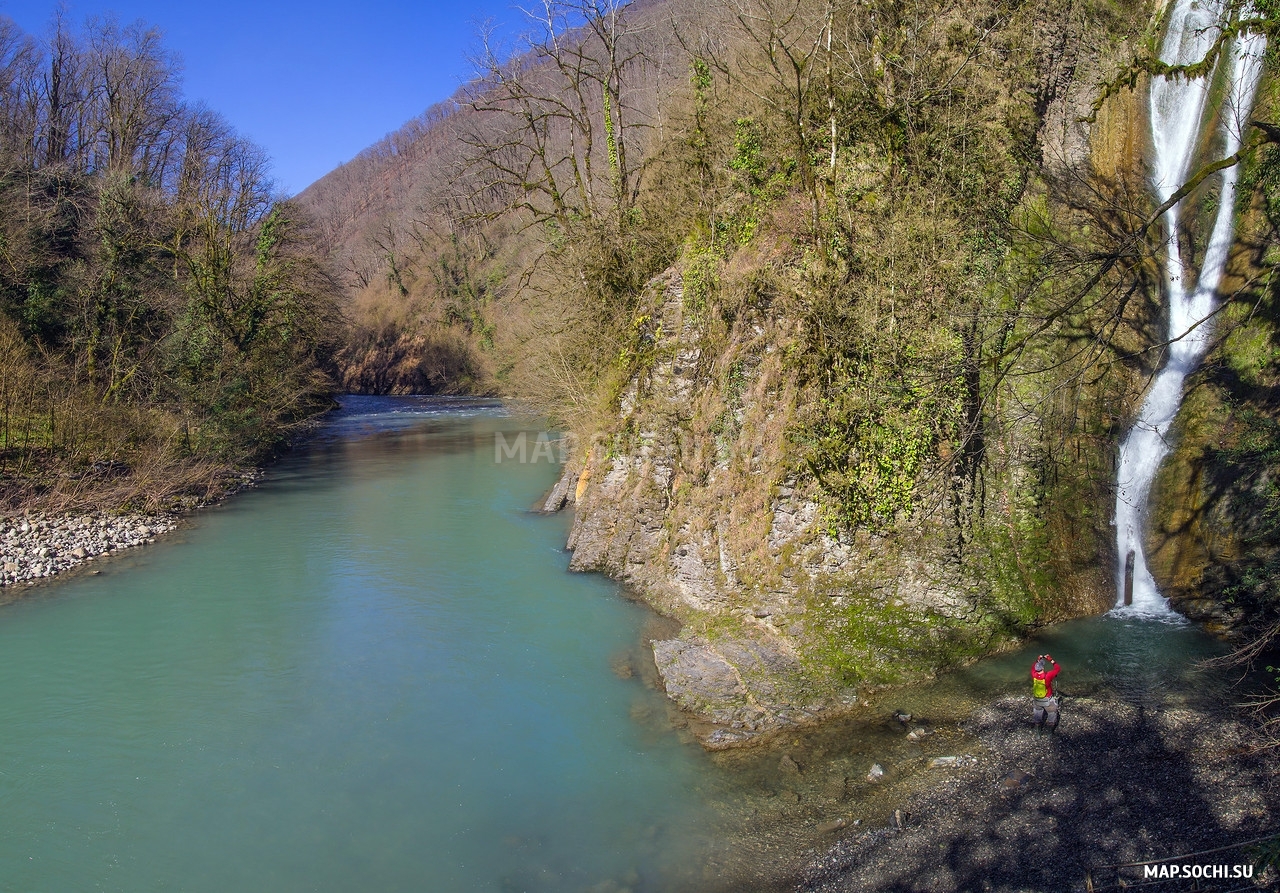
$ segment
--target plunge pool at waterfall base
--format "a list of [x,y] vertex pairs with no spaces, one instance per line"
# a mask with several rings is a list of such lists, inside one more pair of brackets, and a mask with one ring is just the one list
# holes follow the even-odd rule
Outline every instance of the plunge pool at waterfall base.
[[[1063,664],[1064,723],[1053,746],[1088,746],[1071,724],[1107,703],[1174,714],[1235,699],[1229,675],[1196,664],[1223,647],[1192,626],[1107,616],[1054,626],[1021,649],[922,685],[880,693],[850,714],[738,751],[710,754],[699,748],[658,686],[645,640],[672,629],[605,577],[568,573],[567,518],[530,512],[560,470],[552,461],[497,461],[495,435],[537,429],[492,400],[348,397],[315,439],[272,469],[258,488],[198,514],[160,543],[95,565],[102,572],[44,585],[0,609],[0,799],[0,858],[6,890],[701,891],[792,888],[807,861],[901,823],[904,804],[937,786],[969,784],[976,802],[992,798],[984,772],[997,764],[984,735],[997,728],[1005,745],[1040,760],[1047,745],[1028,734],[1027,670],[1034,655],[1048,649]],[[962,757],[953,767],[929,768],[934,757]],[[907,824],[928,818],[913,806]]]

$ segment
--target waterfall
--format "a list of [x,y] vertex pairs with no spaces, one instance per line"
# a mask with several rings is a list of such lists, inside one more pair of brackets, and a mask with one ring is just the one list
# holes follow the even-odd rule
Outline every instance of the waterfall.
[[[1165,364],[1150,387],[1133,428],[1121,445],[1118,464],[1115,521],[1119,562],[1117,570],[1117,607],[1143,614],[1165,616],[1172,614],[1147,567],[1142,540],[1150,490],[1157,470],[1169,447],[1165,438],[1181,403],[1184,377],[1196,367],[1208,348],[1217,293],[1233,239],[1235,193],[1238,165],[1223,170],[1217,212],[1198,278],[1183,262],[1178,238],[1181,201],[1165,213],[1167,249],[1163,283],[1168,305],[1168,344]],[[1169,199],[1190,175],[1205,128],[1211,77],[1200,79],[1152,77],[1149,101],[1153,149],[1152,186],[1160,205]],[[1265,36],[1251,33],[1234,38],[1217,63],[1228,65],[1226,93],[1220,114],[1221,158],[1238,152],[1261,73]],[[1171,64],[1190,65],[1202,60],[1218,38],[1225,0],[1176,0],[1160,58]]]

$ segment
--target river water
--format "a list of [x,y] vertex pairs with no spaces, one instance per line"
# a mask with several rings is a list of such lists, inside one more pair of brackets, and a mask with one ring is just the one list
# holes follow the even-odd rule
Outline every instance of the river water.
[[[833,818],[881,822],[891,807],[863,777],[874,759],[893,767],[905,740],[887,712],[903,706],[944,724],[984,698],[1023,689],[1030,653],[1050,646],[1065,666],[1063,690],[1132,685],[1138,698],[1153,686],[1203,688],[1187,660],[1217,647],[1191,627],[1108,617],[1061,627],[1024,649],[929,686],[894,693],[862,714],[748,753],[712,757],[671,726],[666,699],[647,680],[640,641],[655,619],[604,577],[567,573],[566,519],[529,512],[559,472],[550,461],[496,460],[495,433],[529,429],[492,401],[350,397],[314,444],[274,468],[262,486],[198,516],[178,534],[0,608],[0,887],[15,890],[531,891],[726,890],[780,873],[803,848],[831,842],[815,827]],[[953,734],[925,738],[925,754],[960,745]]]

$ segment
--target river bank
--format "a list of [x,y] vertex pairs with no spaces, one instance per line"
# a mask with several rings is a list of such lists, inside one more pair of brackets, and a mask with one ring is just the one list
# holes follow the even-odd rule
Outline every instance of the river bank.
[[0,519],[0,592],[11,595],[14,587],[53,577],[93,560],[134,547],[154,543],[156,538],[175,529],[178,516],[171,514],[135,514],[112,515],[97,512],[81,515],[47,516],[38,513]]
[[[1225,655],[1228,647],[1188,622],[1155,622],[1121,612],[1046,627],[1016,652],[992,657],[932,681],[871,693],[859,707],[806,726],[757,737],[751,746],[709,752],[710,761],[736,782],[736,792],[709,795],[722,820],[722,839],[696,889],[815,893],[845,891],[1084,890],[1086,872],[1093,872],[1097,890],[1114,889],[1118,876],[1104,867],[1199,852],[1273,834],[1280,805],[1280,771],[1268,757],[1254,717],[1236,706],[1268,680],[1251,678],[1242,686],[1238,674],[1205,661]],[[1035,655],[1048,650],[1065,664],[1064,719],[1056,735],[1040,736],[1031,728],[1027,670]],[[1251,864],[1254,854],[1236,851],[1183,861],[1188,864]],[[671,703],[669,718],[687,744],[699,740],[686,715]],[[1208,890],[1276,889],[1277,877],[1267,876],[1254,885],[1252,879]],[[656,668],[636,672],[661,691]],[[1142,868],[1126,872],[1125,881],[1141,880]],[[1188,889],[1181,881],[1166,889]]]
[[[794,889],[806,893],[841,893],[866,890],[923,891],[1086,890],[1086,874],[1092,873],[1096,889],[1115,889],[1119,875],[1108,866],[1203,852],[1274,833],[1280,794],[1280,772],[1246,716],[1226,704],[1195,703],[1175,694],[1143,700],[1100,691],[1066,701],[1061,726],[1054,735],[1039,735],[1029,723],[1026,697],[1003,696],[973,711],[959,726],[969,740],[968,759],[928,769],[910,795],[878,821],[848,834],[803,866]],[[1178,860],[1178,865],[1243,865],[1252,862],[1252,853],[1233,850]],[[1226,890],[1277,889],[1275,872],[1210,888]],[[1188,890],[1190,882],[1178,879],[1149,889]],[[1142,879],[1142,869],[1130,869],[1122,876],[1129,882]]]
[[[549,482],[545,465],[493,462],[494,437],[512,425],[499,406],[365,398],[354,400],[313,445],[275,468],[259,490],[225,504],[146,556],[146,573],[79,575],[58,598],[15,601],[0,631],[8,691],[3,713],[12,834],[0,837],[0,863],[17,866],[16,887],[82,889],[109,873],[121,889],[145,889],[196,876],[211,890],[241,887],[275,873],[309,889],[402,888],[431,875],[442,889],[693,891],[912,889],[907,882],[953,865],[932,889],[982,889],[990,864],[1012,863],[1012,881],[995,872],[993,889],[1059,889],[1080,880],[1063,849],[1097,838],[1104,854],[1187,852],[1197,832],[1220,840],[1270,822],[1275,778],[1237,768],[1236,740],[1197,718],[1239,697],[1198,662],[1224,648],[1192,626],[1110,615],[1047,628],[1019,652],[990,658],[922,685],[868,693],[857,710],[742,748],[706,753],[675,703],[664,695],[648,641],[676,634],[598,575],[566,574],[565,517],[545,518],[524,510]],[[1026,671],[1033,654],[1047,650],[1062,661],[1068,695],[1062,737],[1044,743],[1026,734]],[[1052,858],[1064,864],[1063,885],[1033,875],[1024,816],[1054,818]],[[1073,774],[1091,779],[1076,796],[1101,798],[1054,811]],[[1218,800],[1240,803],[1235,823],[1217,817]],[[1144,793],[1143,778],[1168,778],[1170,787]],[[1124,778],[1112,795],[1101,774]],[[465,716],[468,722],[441,726],[440,716]],[[1001,788],[1014,770],[1016,798]]]
[[251,470],[224,477],[221,486],[206,493],[204,497],[170,501],[170,510],[134,512],[111,510],[110,504],[70,512],[14,511],[0,515],[0,602],[17,597],[28,586],[65,574],[86,564],[129,549],[155,543],[158,538],[174,530],[187,513],[219,502],[254,485],[261,475],[261,471]]

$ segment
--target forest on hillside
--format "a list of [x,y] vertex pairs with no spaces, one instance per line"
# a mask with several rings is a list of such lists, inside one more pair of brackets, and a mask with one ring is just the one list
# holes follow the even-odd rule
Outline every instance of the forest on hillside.
[[78,28],[58,11],[42,35],[25,34],[9,19],[0,17],[0,482],[0,501],[11,507],[161,507],[174,497],[202,498],[219,491],[228,470],[262,458],[285,441],[294,425],[328,406],[331,387],[326,363],[342,330],[338,285],[314,247],[305,213],[275,193],[265,152],[242,137],[215,111],[183,101],[179,66],[153,27],[95,18]]
[[[1212,72],[1215,56],[1181,72],[1158,63],[1159,15],[1113,0],[869,0],[855,4],[823,0],[547,0],[529,10],[514,43],[478,34],[473,81],[289,202],[274,193],[265,156],[213,111],[182,99],[178,63],[148,26],[102,19],[75,26],[59,12],[40,36],[0,19],[0,479],[8,506],[159,505],[218,492],[232,469],[267,458],[330,402],[331,391],[499,394],[520,399],[598,448],[575,458],[588,465],[650,455],[659,431],[671,473],[654,494],[668,535],[726,542],[718,555],[743,597],[768,590],[786,556],[768,554],[769,521],[783,494],[815,507],[807,548],[864,548],[886,556],[886,575],[911,562],[946,591],[982,592],[998,609],[948,628],[947,648],[920,649],[921,667],[979,652],[1038,623],[1098,608],[1109,595],[1115,449],[1166,349],[1158,281],[1164,238],[1146,181],[1140,95],[1148,75]],[[1241,164],[1241,228],[1210,360],[1197,375],[1155,501],[1150,546],[1164,586],[1176,596],[1211,595],[1213,617],[1272,618],[1280,535],[1273,480],[1280,313],[1272,278],[1280,187],[1274,78],[1267,79]],[[815,623],[812,639],[838,657],[875,643],[824,640],[835,631],[892,628],[866,603]],[[1251,19],[1233,14],[1213,54],[1240,29],[1277,31],[1270,3]],[[1217,189],[1208,168],[1193,175],[1182,194],[1211,209]],[[691,382],[679,400],[656,399],[672,374]],[[1208,224],[1191,219],[1189,258]]]
[[[506,47],[480,35],[473,80],[456,95],[315,184],[299,198],[320,220],[320,241],[351,295],[352,334],[338,357],[345,386],[372,391],[467,390],[518,396],[602,447],[584,462],[651,455],[654,432],[674,431],[671,485],[656,496],[669,536],[717,539],[723,511],[735,531],[720,552],[744,590],[766,586],[778,557],[764,559],[768,508],[794,489],[816,502],[826,542],[870,543],[917,566],[925,554],[966,569],[1000,608],[996,627],[955,632],[958,652],[1064,614],[1089,612],[1112,600],[1114,452],[1167,348],[1159,284],[1164,235],[1146,182],[1142,94],[1150,74],[1210,74],[1224,43],[1242,28],[1276,32],[1270,3],[1230,19],[1209,58],[1182,72],[1161,64],[1159,10],[1105,0],[869,0],[720,0],[714,3],[547,0],[528,11],[522,38]],[[1278,603],[1267,579],[1280,539],[1273,518],[1275,385],[1280,379],[1280,329],[1271,274],[1276,233],[1275,86],[1268,78],[1254,114],[1261,122],[1234,163],[1242,166],[1240,238],[1210,360],[1198,376],[1157,494],[1149,545],[1171,594],[1208,594],[1215,612],[1269,623]],[[652,402],[657,369],[691,375],[695,396],[665,407]],[[1182,195],[1212,209],[1217,189],[1208,168],[1193,175]],[[821,627],[865,628],[856,611]],[[679,333],[669,329],[672,296],[678,296]],[[866,643],[833,642],[834,655]],[[1192,221],[1193,243],[1209,225]]]
[[[353,295],[355,330],[341,361],[350,386],[375,390],[416,389],[432,382],[519,395],[577,431],[610,430],[623,385],[653,363],[660,334],[643,290],[664,269],[680,271],[686,309],[705,326],[703,371],[725,392],[710,436],[732,440],[742,419],[741,392],[762,358],[738,355],[712,368],[752,317],[790,321],[783,349],[790,396],[770,395],[793,413],[784,436],[792,458],[822,488],[832,525],[884,527],[926,502],[946,503],[948,486],[973,492],[997,429],[1045,421],[1044,453],[1052,463],[1058,441],[1087,440],[1095,454],[1114,438],[1112,407],[1133,403],[1155,357],[1135,347],[1154,323],[1154,303],[1117,297],[1149,276],[1153,245],[1125,241],[1142,215],[1139,181],[1083,180],[1043,118],[1080,58],[1142,35],[1145,14],[1106,0],[1072,3],[1052,17],[1043,3],[988,0],[838,3],[827,0],[726,0],[712,4],[548,0],[531,13],[516,47],[492,46],[482,34],[474,80],[453,99],[317,183],[300,197],[323,222],[323,240]],[[1040,398],[1088,369],[1097,401],[1053,404]],[[1098,482],[1059,461],[1048,473],[1063,486],[1097,490]],[[995,401],[1002,388],[1015,399],[1037,402],[1019,417],[1000,415]],[[1035,355],[1052,375],[1009,375]],[[1111,258],[1096,279],[1093,258]],[[1091,191],[1107,201],[1078,201]]]
[[[805,380],[824,378],[823,392],[848,391],[834,381],[888,382],[893,394],[867,394],[895,417],[910,403],[954,428],[974,407],[961,407],[979,357],[1026,308],[1000,307],[993,293],[1014,236],[1035,227],[1017,213],[1029,186],[1046,196],[1043,116],[1083,40],[1111,45],[1140,29],[1136,12],[1102,0],[1077,3],[1050,29],[1041,4],[1012,2],[833,3],[816,0],[747,0],[707,4],[553,0],[532,13],[516,46],[494,46],[481,34],[474,80],[455,96],[315,184],[299,198],[321,221],[322,241],[355,298],[354,315],[369,348],[409,333],[458,366],[440,371],[439,380],[533,398],[551,414],[577,422],[608,408],[608,382],[643,354],[640,294],[647,281],[674,264],[682,271],[692,300],[728,323],[744,303],[775,302],[776,313],[803,319]],[[392,375],[372,376],[369,389],[393,389],[402,384]],[[912,377],[926,367],[946,380],[916,383]],[[871,405],[831,409],[838,415],[878,412]],[[359,372],[358,345],[348,345],[348,368]],[[868,430],[892,424],[886,419],[850,425]]]

